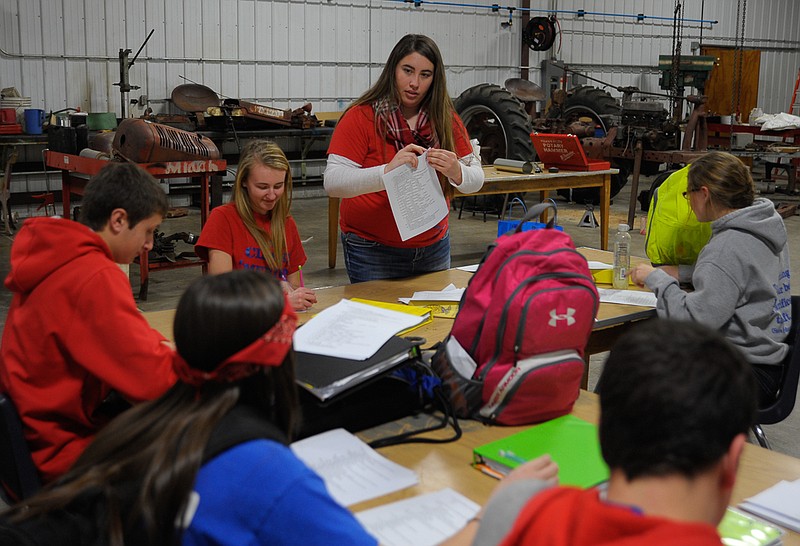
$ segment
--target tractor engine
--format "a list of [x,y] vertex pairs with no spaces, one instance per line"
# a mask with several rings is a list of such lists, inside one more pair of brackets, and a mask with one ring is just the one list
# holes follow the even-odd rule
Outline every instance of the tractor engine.
[[661,104],[651,101],[623,101],[619,124],[617,125],[614,146],[625,148],[638,140],[642,141],[645,149],[662,151],[675,148],[679,133],[676,124],[671,120],[668,112]]

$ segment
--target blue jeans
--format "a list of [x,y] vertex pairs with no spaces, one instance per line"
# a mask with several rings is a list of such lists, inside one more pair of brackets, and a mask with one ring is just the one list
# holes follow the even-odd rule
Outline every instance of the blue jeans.
[[351,283],[357,283],[371,280],[401,278],[448,269],[450,265],[450,245],[448,232],[443,239],[426,247],[412,248],[401,248],[388,246],[362,238],[352,233],[342,233],[341,238],[343,246],[345,264]]

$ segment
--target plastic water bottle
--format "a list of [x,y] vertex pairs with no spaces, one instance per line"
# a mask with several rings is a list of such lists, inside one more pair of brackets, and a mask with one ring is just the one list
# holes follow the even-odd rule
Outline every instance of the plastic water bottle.
[[631,237],[629,233],[629,226],[626,224],[618,224],[618,230],[614,238],[613,287],[616,289],[625,289],[629,286],[627,276],[630,266],[630,253]]

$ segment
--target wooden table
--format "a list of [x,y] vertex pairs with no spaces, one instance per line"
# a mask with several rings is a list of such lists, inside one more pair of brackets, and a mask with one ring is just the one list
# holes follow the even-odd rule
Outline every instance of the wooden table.
[[[471,467],[472,451],[476,447],[521,431],[528,427],[492,427],[473,421],[461,421],[464,433],[461,439],[455,442],[443,444],[410,444],[381,448],[380,453],[390,459],[414,471],[419,478],[418,485],[372,500],[349,507],[355,512],[448,487],[482,505],[486,503],[491,493],[498,482]],[[746,444],[741,461],[738,475],[731,502],[735,504],[773,485],[782,479],[793,480],[800,478],[800,460],[750,444]],[[573,414],[590,422],[597,423],[599,414],[598,396],[582,390],[573,410]],[[783,545],[800,545],[800,535],[790,531],[784,538]],[[444,437],[451,431],[447,430],[429,434]]]
[[[458,287],[466,287],[472,277],[472,273],[453,269],[402,279],[372,281],[322,289],[316,291],[318,301],[309,312],[299,314],[299,322],[304,323],[316,313],[337,303],[342,299],[361,298],[396,303],[399,297],[410,297],[416,291],[441,289],[451,283]],[[632,326],[634,322],[655,316],[655,309],[629,305],[609,304],[601,303],[585,355],[587,364],[582,385],[585,389],[588,382],[588,360],[590,355],[609,350],[617,339]],[[413,331],[413,335],[424,337],[427,341],[426,347],[444,339],[452,329],[453,319],[436,317],[431,322]],[[172,322],[174,315],[174,309],[144,313],[151,325],[172,340]],[[610,252],[584,248],[578,249],[587,259],[609,262]]]
[[[201,203],[201,228],[204,224],[210,211],[210,176],[215,173],[225,173],[227,165],[225,159],[200,160],[172,161],[138,164],[157,179],[190,178],[200,185]],[[109,161],[90,158],[48,150],[45,156],[47,166],[60,169],[62,173],[62,186],[63,216],[67,218],[71,217],[71,194],[82,195],[90,177],[98,173]],[[140,279],[139,300],[146,300],[150,270],[169,269],[196,266],[202,266],[205,272],[207,268],[206,262],[201,260],[191,260],[171,262],[149,262],[147,250],[139,253]]]
[[[472,450],[480,445],[515,433],[527,427],[490,427],[475,421],[461,420],[464,433],[460,441],[444,444],[408,444],[382,448],[380,452],[390,459],[414,471],[420,479],[419,485],[356,505],[350,508],[357,511],[449,487],[483,505],[498,482],[472,468]],[[410,296],[416,290],[438,289],[452,283],[459,287],[466,286],[473,274],[454,269],[406,279],[374,281],[317,290],[318,302],[311,311],[319,311],[336,303],[342,298],[358,297],[393,302],[400,296]],[[800,460],[752,445],[746,444],[732,500],[734,504],[765,489],[783,479],[792,480],[800,478]],[[615,340],[636,321],[654,316],[656,310],[634,306],[601,303],[595,327],[590,338],[587,354],[591,351],[608,350]],[[597,396],[582,389],[573,411],[576,416],[597,424],[599,411]],[[452,325],[452,319],[434,318],[433,322],[418,329],[413,333],[426,337],[429,343],[443,339],[449,332]],[[152,326],[171,339],[174,310],[144,313]],[[590,260],[608,261],[610,252],[581,248],[580,252]],[[381,436],[379,427],[358,434],[369,441]],[[784,544],[800,546],[800,535],[791,532],[785,537]],[[452,431],[447,430],[430,433],[434,437],[444,437]],[[305,323],[312,314],[300,314],[300,320]],[[635,257],[634,262],[644,259]]]
[[[471,194],[461,194],[456,188],[456,196],[466,196],[504,194],[539,191],[541,201],[547,197],[548,192],[560,189],[568,189],[594,187],[600,188],[600,238],[601,249],[608,249],[608,238],[610,195],[610,176],[619,172],[615,169],[587,172],[564,171],[557,173],[537,173],[525,174],[499,171],[492,166],[484,166],[485,181],[481,190]],[[340,198],[329,197],[328,212],[328,248],[329,268],[335,268],[337,255],[339,214]]]

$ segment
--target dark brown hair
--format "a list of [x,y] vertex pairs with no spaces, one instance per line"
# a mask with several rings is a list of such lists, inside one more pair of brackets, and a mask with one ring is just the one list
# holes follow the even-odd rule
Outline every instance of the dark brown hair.
[[[364,104],[373,104],[381,100],[388,100],[390,104],[399,105],[401,101],[396,84],[396,69],[402,59],[413,53],[418,53],[433,63],[433,81],[420,106],[427,110],[433,129],[439,140],[440,148],[456,152],[453,119],[455,109],[447,89],[445,71],[442,55],[434,40],[425,35],[409,34],[402,37],[393,48],[376,83],[354,102],[351,107]],[[382,138],[386,139],[386,126],[376,118],[376,130]],[[454,190],[450,184],[443,180],[442,187],[447,197],[452,197]],[[463,135],[469,141],[468,134]]]
[[125,209],[130,229],[134,227],[140,222],[155,214],[166,215],[168,208],[167,196],[158,183],[149,173],[137,165],[129,163],[116,163],[112,162],[102,168],[87,184],[80,206],[80,221],[95,231],[103,230],[114,209]]
[[[297,394],[294,382],[293,355],[291,350],[281,366],[265,368],[253,375],[233,383],[207,383],[199,390],[179,382],[159,399],[141,404],[123,413],[100,432],[71,469],[52,486],[12,509],[13,520],[25,520],[70,507],[88,495],[100,492],[108,528],[97,530],[113,546],[122,546],[128,529],[146,533],[150,544],[166,545],[180,543],[176,523],[183,514],[201,464],[205,447],[216,424],[237,404],[250,406],[290,436],[297,404]],[[175,317],[174,332],[178,351],[191,367],[208,371],[264,334],[281,316],[286,298],[277,282],[267,275],[249,270],[237,270],[222,275],[201,277],[190,286],[181,298]]]

